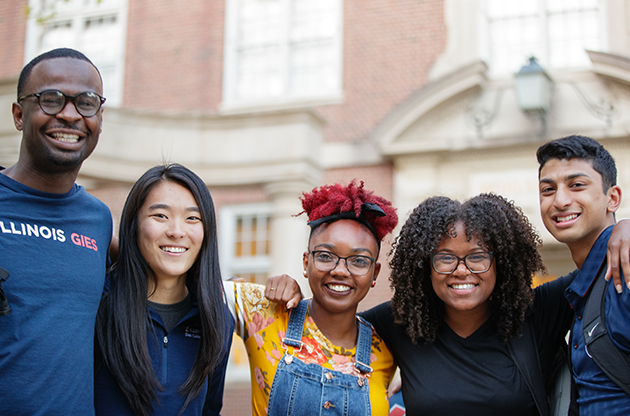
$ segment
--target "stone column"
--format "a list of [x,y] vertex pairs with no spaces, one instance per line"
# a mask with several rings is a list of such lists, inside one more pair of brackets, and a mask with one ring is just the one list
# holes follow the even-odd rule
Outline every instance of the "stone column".
[[307,279],[303,277],[302,254],[307,249],[309,230],[307,223],[307,218],[305,214],[298,217],[293,217],[303,210],[299,198],[303,192],[312,190],[313,185],[301,180],[274,182],[265,185],[265,191],[270,195],[273,206],[273,211],[271,219],[271,255],[272,263],[268,276],[287,274],[294,278],[299,283],[305,297],[310,297],[311,293]]

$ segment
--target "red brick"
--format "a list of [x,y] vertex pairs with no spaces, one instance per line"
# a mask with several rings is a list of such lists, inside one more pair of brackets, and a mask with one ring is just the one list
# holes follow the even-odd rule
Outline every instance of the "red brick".
[[0,39],[3,39],[0,43],[0,79],[5,78],[17,78],[23,66],[24,56],[24,48],[26,29],[27,11],[28,0],[0,0]]

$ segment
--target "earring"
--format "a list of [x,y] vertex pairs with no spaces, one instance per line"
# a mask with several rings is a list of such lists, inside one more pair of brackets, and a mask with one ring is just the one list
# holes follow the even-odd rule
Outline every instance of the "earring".
[[372,281],[371,286],[371,287],[375,287],[376,283],[376,281]]
[[303,275],[306,279],[307,277],[307,273],[304,269],[303,274]]

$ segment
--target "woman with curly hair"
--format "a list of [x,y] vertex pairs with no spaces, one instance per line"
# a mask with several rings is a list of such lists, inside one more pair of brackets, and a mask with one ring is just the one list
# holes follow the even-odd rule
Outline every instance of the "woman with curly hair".
[[[520,209],[496,194],[481,194],[462,203],[445,197],[429,198],[414,209],[393,246],[391,285],[395,292],[390,303],[383,304],[364,314],[389,346],[401,369],[403,397],[409,414],[444,415],[464,414],[469,415],[507,414],[528,416],[549,414],[548,404],[535,399],[540,386],[531,385],[528,373],[515,355],[515,340],[530,337],[535,343],[543,380],[548,380],[554,358],[571,323],[572,312],[562,294],[572,280],[573,273],[531,290],[532,278],[535,273],[546,271],[537,248],[541,245],[541,239]],[[526,362],[526,366],[539,367],[537,362]]]
[[[353,182],[346,186],[337,185],[323,186],[303,195],[302,206],[309,219],[311,230],[307,250],[303,255],[304,276],[308,279],[313,296],[300,302],[290,313],[283,307],[264,299],[264,286],[234,283],[233,289],[227,291],[228,304],[236,321],[236,331],[243,340],[249,354],[252,388],[253,415],[286,415],[337,414],[363,416],[388,414],[387,389],[395,368],[392,355],[369,323],[356,316],[357,306],[375,284],[380,270],[378,259],[381,239],[397,225],[397,215],[390,202],[364,189],[363,182],[358,186]],[[283,288],[268,285],[266,291],[279,291]]]

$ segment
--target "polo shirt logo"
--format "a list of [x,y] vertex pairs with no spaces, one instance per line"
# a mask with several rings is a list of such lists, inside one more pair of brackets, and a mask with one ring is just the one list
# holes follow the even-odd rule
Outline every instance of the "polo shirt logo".
[[185,337],[196,339],[200,339],[201,330],[197,328],[187,327],[186,326],[185,333]]

